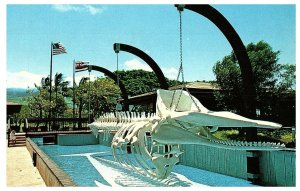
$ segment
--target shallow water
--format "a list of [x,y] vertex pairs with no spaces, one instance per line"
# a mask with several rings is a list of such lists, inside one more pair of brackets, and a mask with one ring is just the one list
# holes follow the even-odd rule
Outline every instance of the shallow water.
[[144,176],[114,161],[110,147],[99,145],[70,146],[50,145],[42,145],[42,138],[31,138],[59,167],[69,175],[76,184],[80,186],[88,186],[92,187],[97,186],[129,186],[133,187],[140,186],[156,186],[163,187],[167,186],[172,187],[211,186],[220,187],[230,187],[234,186],[241,187],[255,186],[248,181],[199,169],[182,165],[176,165],[168,178],[164,180],[159,180]]

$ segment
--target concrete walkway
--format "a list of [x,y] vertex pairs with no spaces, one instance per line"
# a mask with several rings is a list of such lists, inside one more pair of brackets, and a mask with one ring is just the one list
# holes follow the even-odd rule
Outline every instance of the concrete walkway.
[[6,168],[7,186],[10,187],[44,187],[46,186],[38,170],[33,166],[31,157],[26,147],[24,146],[22,147],[7,147],[6,154]]

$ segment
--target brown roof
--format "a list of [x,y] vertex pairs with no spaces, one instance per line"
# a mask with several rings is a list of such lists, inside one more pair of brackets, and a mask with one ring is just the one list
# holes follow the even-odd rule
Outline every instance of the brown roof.
[[[215,90],[219,90],[219,88],[215,87],[212,83],[206,82],[189,82],[191,83],[187,83],[186,86],[187,88],[200,89]],[[183,85],[180,85],[176,86],[170,87],[170,89],[178,89],[183,87]]]
[[[189,82],[191,83],[187,83],[186,86],[189,89],[193,89],[210,90],[218,90],[220,89],[211,84],[213,83],[205,82]],[[134,99],[143,97],[148,96],[155,94],[156,94],[156,91],[151,91],[153,92],[150,92],[134,96],[133,96],[128,99]],[[173,86],[169,88],[170,90],[179,89],[183,87],[183,85],[179,85],[177,86]]]
[[137,95],[130,97],[129,98],[129,99],[134,98],[142,97],[150,95],[156,94],[156,91],[151,91],[153,92],[150,92],[142,94]]
[[13,114],[15,113],[19,113],[21,109],[22,105],[22,104],[15,103],[11,102],[7,102],[7,108],[6,106],[7,110],[7,114],[8,116]]
[[13,105],[17,106],[20,105],[21,107],[22,104],[11,102],[7,102],[7,106],[10,105],[8,106],[13,106]]

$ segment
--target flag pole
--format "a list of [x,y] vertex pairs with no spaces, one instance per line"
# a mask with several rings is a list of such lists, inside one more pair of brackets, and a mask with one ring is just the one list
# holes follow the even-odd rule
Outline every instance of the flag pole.
[[73,65],[73,129],[75,129],[75,125],[74,121],[75,117],[75,60],[74,58]]
[[52,115],[51,117],[52,113],[51,102],[52,97],[51,99],[52,89],[52,65],[53,49],[53,42],[51,42],[51,52],[50,56],[51,54],[50,61],[50,105],[48,119],[49,117],[49,124],[48,131],[50,131],[51,127],[51,120],[50,122]]
[[91,67],[89,65],[88,69],[89,73],[89,87],[88,94],[89,98],[88,107],[88,123],[90,123],[90,107],[91,106],[90,99],[90,91],[91,87],[90,82],[91,78],[90,80]]

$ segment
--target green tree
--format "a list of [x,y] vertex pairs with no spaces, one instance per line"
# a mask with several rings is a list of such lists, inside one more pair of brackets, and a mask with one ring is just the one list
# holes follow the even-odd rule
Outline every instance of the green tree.
[[52,111],[55,115],[55,117],[63,116],[64,114],[64,112],[67,108],[67,106],[63,97],[70,96],[68,85],[69,85],[69,81],[64,81],[62,73],[56,73],[54,78],[54,82],[55,100],[54,107]]
[[[41,80],[41,88],[44,89],[48,89],[49,91],[50,85],[50,76],[45,77],[47,78],[43,77]],[[35,84],[36,89],[37,87],[37,85]]]
[[[278,59],[279,51],[274,51],[270,45],[263,41],[256,43],[258,44],[250,43],[246,48],[252,66],[254,79],[254,84],[257,94],[256,101],[257,99],[257,107],[261,110],[261,114],[267,117],[275,114],[273,109],[279,98],[281,93],[287,90],[291,90],[295,83],[295,65],[283,65],[278,63]],[[234,111],[238,113],[241,112],[242,104],[240,100],[242,100],[242,81],[240,69],[238,62],[233,51],[231,54],[224,57],[222,61],[218,61],[213,67],[213,71],[216,77],[216,84],[222,91],[216,94],[216,98],[219,103],[219,109],[222,109]]]
[[30,108],[30,117],[36,117],[41,118],[46,117],[48,113],[50,108],[49,95],[48,89],[45,89],[35,84],[36,89],[28,89],[27,91],[28,97],[25,98],[29,108]]
[[89,89],[88,84],[89,78],[85,77],[83,77],[80,81],[78,87],[76,84],[75,89],[75,102],[78,107],[78,116],[81,120],[82,117],[83,107],[86,102],[86,101],[88,98],[88,91]]
[[26,94],[30,95],[26,98],[25,98],[29,108],[30,112],[30,117],[35,117],[44,118],[48,117],[49,111],[51,107],[55,113],[57,113],[56,117],[64,116],[63,115],[64,113],[67,108],[67,106],[65,102],[64,97],[66,95],[65,92],[68,82],[64,82],[62,78],[62,74],[60,75],[56,75],[55,78],[55,85],[54,89],[55,91],[55,95],[52,94],[52,100],[56,100],[51,103],[50,102],[50,80],[49,76],[45,78],[45,77],[41,79],[41,84],[39,87],[36,83],[35,85],[35,89],[28,89]]
[[91,117],[92,119],[100,115],[105,112],[114,111],[117,103],[117,99],[118,99],[120,95],[120,91],[118,86],[114,84],[114,81],[108,78],[98,78],[94,81],[89,82],[89,78],[84,77],[81,80],[75,90],[76,94],[75,98],[75,102],[78,108],[78,117],[82,119],[82,116],[88,116],[89,104],[89,99],[90,101]]
[[[91,84],[91,88],[92,90],[90,95],[91,101],[91,117],[94,118],[100,115],[104,112],[114,111],[116,108],[117,100],[120,96],[121,91],[120,93],[119,87],[115,84],[113,80],[109,78],[98,78]],[[88,107],[85,108],[88,109]]]
[[133,96],[153,91],[159,88],[159,83],[157,79],[157,78],[153,72],[149,72],[142,70],[134,70],[126,71],[122,70],[124,71],[118,71],[117,74],[124,85],[126,89],[129,96]]
[[296,77],[296,65],[286,64],[285,64],[281,66],[280,75],[279,73],[279,78],[280,80],[278,84],[278,88],[279,92],[290,92],[295,93]]
[[[123,71],[119,71],[115,72],[123,83],[126,89],[129,96],[133,96],[154,91],[160,88],[160,85],[158,80],[157,77],[154,72],[152,72],[141,70],[130,70],[126,71],[122,70]],[[172,86],[181,84],[179,81],[175,80],[170,80],[166,78],[167,81],[170,87]]]

